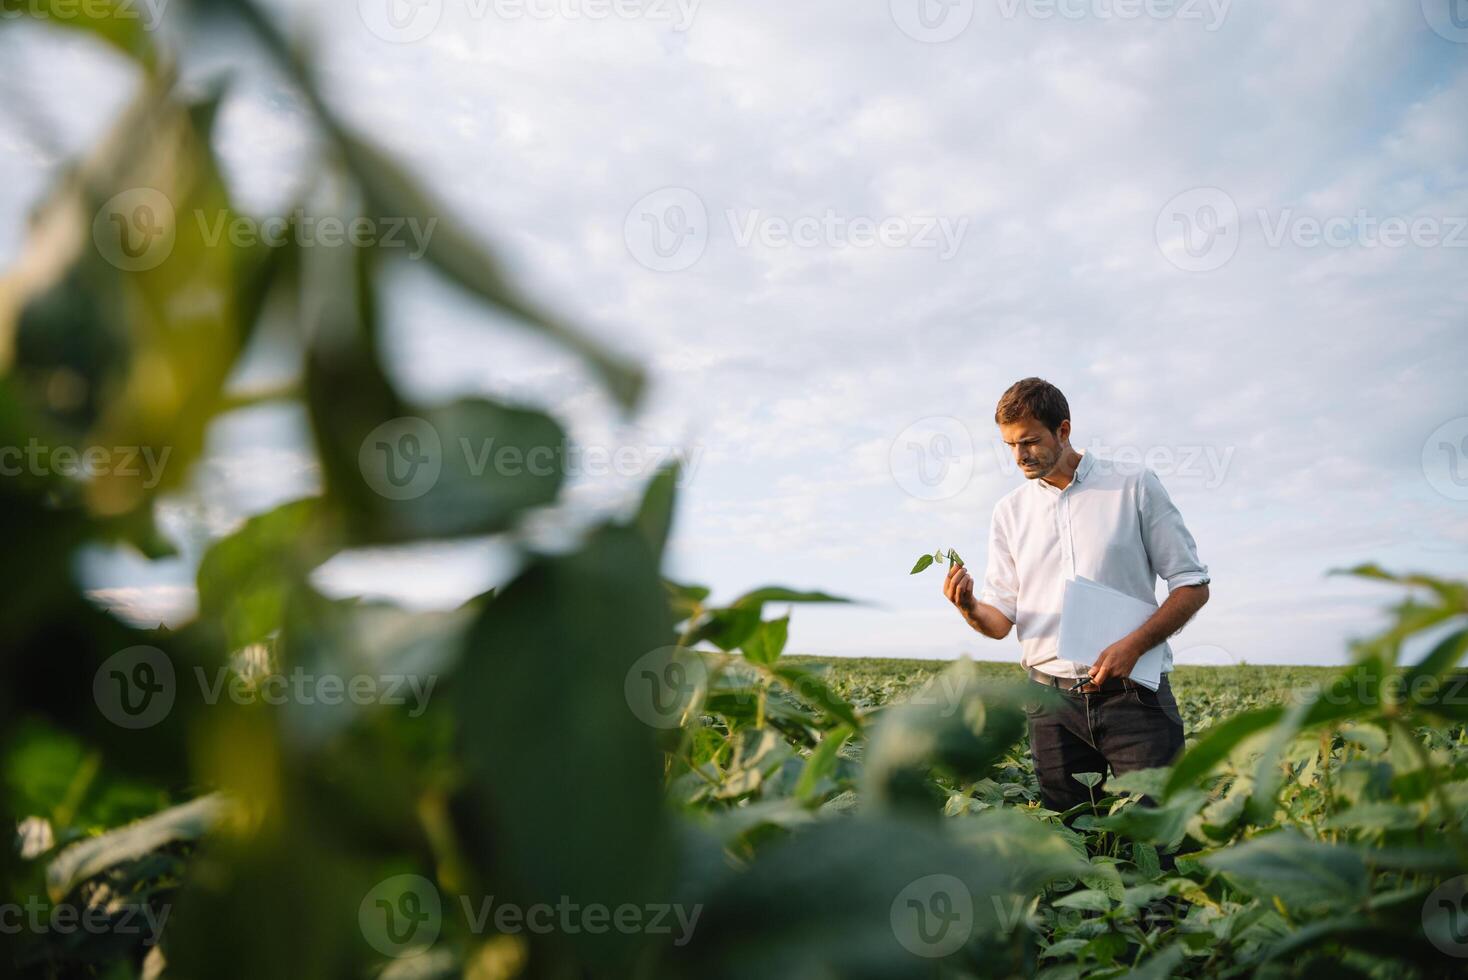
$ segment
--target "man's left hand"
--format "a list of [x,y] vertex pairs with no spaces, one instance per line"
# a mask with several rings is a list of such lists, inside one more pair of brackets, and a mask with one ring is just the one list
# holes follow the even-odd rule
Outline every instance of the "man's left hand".
[[1132,644],[1123,639],[1112,644],[1103,650],[1089,669],[1090,685],[1096,689],[1111,677],[1128,677],[1144,651],[1135,650]]

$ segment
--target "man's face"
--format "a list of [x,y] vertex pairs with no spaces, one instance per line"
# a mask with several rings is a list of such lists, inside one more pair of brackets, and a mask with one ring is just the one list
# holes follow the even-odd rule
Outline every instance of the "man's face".
[[1058,430],[1053,432],[1035,419],[1026,418],[1015,422],[1000,424],[999,429],[1003,440],[1011,449],[1023,475],[1029,479],[1041,479],[1050,473],[1060,461],[1064,451],[1064,443],[1068,438],[1070,427],[1069,420],[1062,421]]

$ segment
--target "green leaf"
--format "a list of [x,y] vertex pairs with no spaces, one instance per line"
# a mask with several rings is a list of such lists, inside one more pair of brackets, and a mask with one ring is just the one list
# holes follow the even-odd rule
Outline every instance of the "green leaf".
[[79,842],[64,849],[48,866],[46,878],[47,890],[53,901],[60,902],[80,883],[122,862],[135,860],[174,841],[198,839],[221,822],[234,809],[220,794],[212,794],[165,810],[131,824]]
[[1023,705],[1033,697],[1032,682],[1008,684],[981,681],[977,667],[970,661],[961,659],[913,695],[908,703],[896,705],[882,716],[867,752],[864,776],[869,798],[889,805],[927,807],[934,792],[928,773],[935,768],[965,783],[987,776],[992,766],[1022,737],[1028,724]]
[[[158,495],[181,485],[203,445],[205,432],[221,401],[220,390],[233,368],[243,335],[234,249],[213,245],[193,215],[233,219],[227,191],[210,149],[209,106],[189,106],[176,97],[171,77],[145,77],[130,105],[88,158],[60,169],[57,185],[32,211],[27,259],[7,279],[0,311],[0,344],[11,394],[36,413],[30,434],[54,445],[107,448],[110,462],[82,480],[47,474],[48,482],[70,487],[92,514],[114,519],[149,507]],[[95,25],[91,6],[63,20]]]
[[1372,755],[1378,755],[1386,751],[1388,747],[1388,738],[1386,733],[1380,726],[1363,722],[1342,727],[1339,732],[1343,739],[1354,742],[1359,745]]
[[788,639],[789,616],[779,619],[760,623],[759,627],[742,643],[741,648],[747,659],[754,663],[764,665],[773,664],[781,655]]
[[1133,803],[1123,806],[1110,815],[1092,820],[1090,825],[1095,829],[1109,831],[1136,841],[1150,842],[1170,848],[1177,846],[1186,832],[1189,823],[1207,801],[1207,794],[1198,790],[1182,790],[1154,806]]
[[1133,861],[1139,872],[1148,879],[1156,878],[1161,875],[1160,860],[1156,847],[1148,843],[1142,842],[1134,842],[1132,846]]
[[242,527],[214,543],[200,561],[197,576],[200,615],[221,625],[230,651],[265,640],[283,625],[288,600],[295,593],[309,589],[308,574],[338,549],[337,541],[319,498],[309,498],[284,504],[271,511],[249,519]]
[[[932,825],[859,816],[817,822],[760,850],[740,874],[708,875],[689,899],[704,910],[690,941],[681,947],[669,944],[663,957],[672,975],[687,977],[880,977],[884,980],[928,980],[948,956],[956,963],[967,943],[1002,939],[1015,923],[1007,917],[1016,904],[1004,891],[1005,867],[954,842]],[[992,962],[995,975],[1019,973],[1019,963]],[[949,914],[958,910],[957,931],[931,913]],[[935,945],[951,938],[952,948]],[[722,861],[719,851],[707,860]]]
[[780,586],[766,586],[751,591],[739,597],[732,605],[741,608],[760,607],[765,602],[828,603],[849,603],[853,600],[817,591],[802,591]]
[[1170,767],[1156,767],[1131,771],[1126,773],[1111,776],[1106,782],[1107,793],[1112,795],[1127,794],[1135,796],[1149,796],[1155,798],[1164,797],[1164,789],[1171,771]]
[[1336,828],[1377,831],[1395,829],[1412,829],[1422,824],[1424,818],[1416,809],[1389,802],[1371,802],[1357,805],[1330,815],[1321,825],[1326,828]]
[[830,777],[835,770],[841,748],[854,734],[853,728],[844,724],[826,733],[806,761],[794,791],[794,796],[806,804],[819,803],[817,794],[822,781]]
[[672,463],[660,469],[646,486],[636,519],[637,525],[648,539],[655,555],[661,556],[665,549],[673,521],[676,498],[676,484],[679,473],[678,463]]
[[829,715],[857,731],[861,731],[863,726],[852,705],[829,687],[820,675],[811,670],[786,663],[775,666],[774,673],[789,686],[798,697],[815,705]]
[[1174,765],[1164,791],[1167,797],[1196,784],[1229,755],[1235,747],[1247,738],[1273,725],[1284,716],[1284,707],[1272,706],[1239,713],[1205,731],[1196,744],[1183,755]]
[[1211,870],[1222,872],[1249,894],[1267,903],[1277,896],[1292,913],[1313,914],[1324,911],[1350,909],[1363,901],[1368,893],[1367,867],[1359,854],[1349,847],[1335,846],[1307,838],[1297,830],[1286,829],[1266,833],[1202,857],[1199,862]]
[[703,608],[702,603],[710,593],[710,589],[702,586],[684,585],[664,578],[664,586],[667,591],[673,617],[675,623],[685,623],[699,615]]
[[707,640],[722,650],[729,651],[739,647],[760,628],[761,610],[757,607],[708,610],[708,618],[689,636],[688,645]]
[[1103,773],[1091,772],[1072,773],[1072,778],[1083,785],[1089,788],[1093,788],[1101,783],[1104,777]]
[[1053,904],[1057,907],[1104,913],[1109,911],[1115,903],[1114,899],[1104,891],[1093,889],[1086,889],[1068,894],[1054,900]]
[[933,556],[926,553],[919,557],[911,571],[910,574],[916,574],[924,570],[934,564]]
[[1050,945],[1043,950],[1040,955],[1042,959],[1062,957],[1068,959],[1073,959],[1077,953],[1087,945],[1087,940],[1075,938],[1071,939],[1065,939]]
[[429,229],[424,257],[452,283],[579,356],[599,375],[609,391],[624,408],[636,406],[645,382],[642,371],[627,358],[613,352],[530,302],[506,277],[488,248],[452,217],[453,209],[434,199],[401,166],[380,149],[351,133],[324,100],[303,56],[299,58],[274,24],[250,0],[233,0],[229,5],[247,24],[301,90],[322,128],[326,131],[364,192],[370,214],[380,221],[416,219],[421,227]]
[[1424,658],[1406,671],[1402,677],[1402,687],[1410,696],[1421,679],[1438,677],[1455,666],[1468,649],[1468,628],[1451,633],[1436,644]]
[[631,360],[596,343],[585,334],[533,304],[506,278],[491,251],[453,218],[454,210],[433,199],[399,164],[375,146],[348,133],[332,118],[328,123],[348,165],[365,190],[370,208],[379,220],[417,217],[427,228],[427,222],[435,220],[424,257],[452,283],[506,313],[521,324],[553,340],[577,355],[600,376],[609,391],[625,409],[636,405],[645,383],[643,373]]
[[1125,975],[1129,980],[1163,980],[1173,977],[1185,958],[1187,951],[1185,946],[1180,943],[1172,943],[1150,956],[1134,969],[1128,971]]
[[85,3],[69,3],[64,0],[28,0],[24,2],[6,0],[0,6],[5,12],[5,20],[28,14],[41,23],[89,33],[146,67],[152,68],[158,59],[151,40],[151,31],[159,25],[150,22],[154,17],[153,9],[160,17],[166,8],[161,4],[155,8],[113,0],[89,0]]
[[484,399],[462,399],[421,413],[443,442],[443,467],[436,483],[421,497],[386,504],[393,521],[415,537],[454,537],[498,532],[510,528],[524,511],[554,502],[564,482],[567,437],[559,422],[536,410],[508,406]]
[[1342,574],[1393,582],[1404,585],[1424,587],[1436,594],[1445,606],[1453,607],[1462,612],[1468,612],[1468,585],[1421,573],[1411,573],[1401,574],[1388,572],[1375,563],[1368,563],[1345,569],[1332,569],[1329,574]]
[[1315,706],[1316,700],[1308,695],[1289,707],[1281,718],[1270,729],[1256,766],[1253,791],[1245,807],[1245,814],[1259,825],[1270,823],[1283,777],[1280,764],[1281,753],[1299,731],[1304,720]]
[[[662,802],[662,769],[652,729],[638,720],[622,696],[627,674],[644,654],[664,646],[670,628],[664,592],[647,539],[632,526],[605,526],[589,538],[581,551],[566,556],[537,558],[486,607],[470,633],[453,693],[474,800],[483,813],[465,825],[470,841],[513,877],[514,892],[527,901],[621,904],[662,900],[672,854],[667,815]],[[570,937],[589,950],[625,949],[631,938],[611,933]],[[594,814],[596,833],[589,832],[588,821]]]

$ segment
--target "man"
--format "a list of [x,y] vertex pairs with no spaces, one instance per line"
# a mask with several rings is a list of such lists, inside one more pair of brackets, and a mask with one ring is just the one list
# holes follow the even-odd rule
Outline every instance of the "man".
[[[1078,772],[1121,773],[1171,764],[1184,744],[1183,723],[1167,677],[1174,663],[1166,638],[1178,631],[1208,599],[1209,570],[1198,559],[1194,540],[1153,470],[1120,473],[1112,462],[1075,451],[1070,444],[1071,424],[1068,403],[1058,388],[1036,377],[1011,385],[997,404],[995,422],[1028,481],[1001,498],[992,514],[984,588],[975,599],[973,579],[964,566],[951,565],[942,589],[975,631],[1002,640],[1017,624],[1023,664],[1033,681],[1058,689],[1060,697],[1029,710],[1030,750],[1045,807],[1062,812],[1090,799],[1089,789],[1072,777]],[[1091,667],[1057,657],[1064,582],[1079,575],[1156,605],[1155,578],[1167,581],[1167,600],[1135,631],[1103,649]],[[1129,673],[1143,653],[1163,644],[1163,680],[1156,692],[1130,681]]]

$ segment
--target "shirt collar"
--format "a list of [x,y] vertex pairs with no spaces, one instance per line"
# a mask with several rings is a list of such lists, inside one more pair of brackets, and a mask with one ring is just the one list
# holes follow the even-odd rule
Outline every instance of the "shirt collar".
[[1073,483],[1082,483],[1091,469],[1094,462],[1092,454],[1088,452],[1083,452],[1073,479]]
[[1055,487],[1042,479],[1034,481],[1041,485],[1041,489],[1058,495],[1084,482],[1094,463],[1094,459],[1091,453],[1083,452],[1071,482],[1064,490]]

